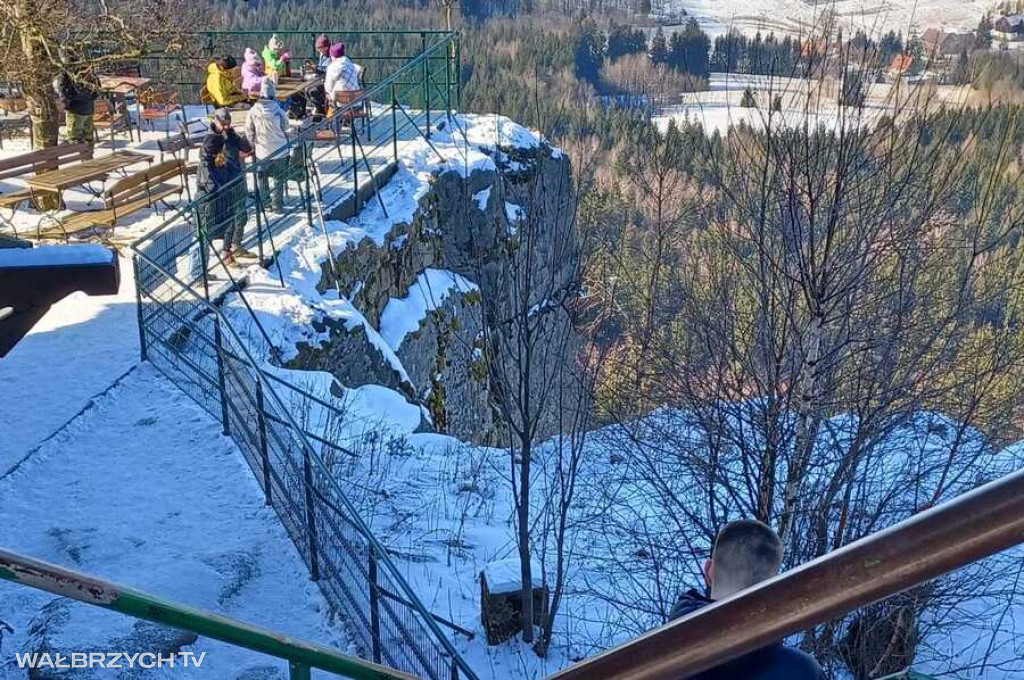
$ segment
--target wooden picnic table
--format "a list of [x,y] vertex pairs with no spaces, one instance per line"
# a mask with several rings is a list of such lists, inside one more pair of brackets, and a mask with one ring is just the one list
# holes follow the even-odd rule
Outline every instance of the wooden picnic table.
[[149,78],[121,75],[99,75],[98,78],[100,89],[105,92],[122,96],[139,90],[148,86],[153,81]]
[[297,76],[285,77],[283,76],[278,78],[276,94],[276,98],[282,101],[286,100],[293,95],[300,92],[305,93],[324,83],[324,77],[317,76],[308,80]]
[[152,162],[152,157],[146,154],[130,151],[118,151],[107,155],[98,157],[56,170],[35,175],[27,179],[27,183],[33,191],[47,192],[61,194],[63,190],[104,178],[110,173],[123,168],[143,161]]

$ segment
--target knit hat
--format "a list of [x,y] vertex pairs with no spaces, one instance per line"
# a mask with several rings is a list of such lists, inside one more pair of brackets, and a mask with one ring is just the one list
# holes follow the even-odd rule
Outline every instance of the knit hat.
[[231,122],[231,115],[229,110],[225,108],[219,108],[214,111],[212,115],[212,119],[216,122],[227,123]]
[[319,50],[330,47],[330,42],[326,35],[321,35],[316,38],[315,43],[315,49]]
[[340,42],[332,45],[330,49],[330,56],[333,58],[339,58],[345,56],[345,44]]
[[243,63],[250,63],[254,61],[258,56],[255,50],[249,47],[245,47]]
[[278,53],[283,47],[282,43],[275,33],[268,41],[267,46],[271,52]]
[[276,96],[276,88],[275,84],[271,78],[266,78],[260,83],[259,97],[265,99],[274,99]]

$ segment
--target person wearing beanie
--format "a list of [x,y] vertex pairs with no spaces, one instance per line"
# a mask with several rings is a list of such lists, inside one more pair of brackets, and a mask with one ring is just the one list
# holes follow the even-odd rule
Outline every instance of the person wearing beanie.
[[246,185],[243,177],[242,156],[252,154],[253,148],[247,139],[237,134],[232,125],[231,112],[225,108],[219,108],[212,114],[210,131],[204,138],[201,146],[197,180],[200,198],[199,223],[201,239],[206,246],[213,238],[222,238],[225,264],[235,265],[235,258],[249,256],[240,246],[247,218],[246,205]]
[[[285,112],[276,100],[276,85],[271,79],[265,79],[261,86],[259,98],[248,112],[246,120],[246,137],[254,145],[256,161],[261,164],[257,176],[258,189],[264,202],[269,197],[271,210],[278,212],[282,211],[284,191],[289,167],[289,159],[285,151],[288,141],[288,120]],[[273,192],[270,191],[270,179],[274,183]]]
[[362,90],[361,81],[363,68],[347,57],[344,43],[336,43],[330,47],[331,62],[325,76],[325,91],[333,98],[335,92],[354,92]]
[[201,98],[219,107],[227,107],[245,103],[247,99],[246,95],[240,90],[233,70],[238,66],[236,60],[228,54],[209,63]]
[[241,70],[242,74],[242,90],[247,94],[257,94],[262,83],[266,78],[263,61],[253,48],[246,48],[243,63]]
[[325,74],[328,66],[331,60],[330,50],[331,44],[329,39],[325,35],[321,35],[316,38],[315,45],[315,50],[317,54],[317,61],[315,65],[314,71],[321,76]]
[[290,66],[291,54],[285,49],[283,44],[275,33],[268,41],[262,52],[262,56],[265,66],[266,75],[276,74],[279,76],[286,76],[290,75]]

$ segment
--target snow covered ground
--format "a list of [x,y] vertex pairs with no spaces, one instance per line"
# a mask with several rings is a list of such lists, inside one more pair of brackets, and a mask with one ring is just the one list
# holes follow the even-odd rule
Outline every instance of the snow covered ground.
[[130,259],[122,258],[120,263],[121,283],[117,296],[88,296],[83,293],[75,293],[58,302],[14,349],[0,361],[0,403],[4,404],[4,421],[0,426],[3,431],[0,444],[0,477],[22,459],[29,451],[87,405],[90,399],[108,387],[139,360],[138,334],[136,320],[135,290]]
[[874,36],[892,30],[907,34],[913,25],[921,32],[930,27],[940,27],[948,31],[973,30],[986,12],[993,11],[997,3],[993,0],[968,0],[961,2],[954,0],[667,0],[663,5],[671,11],[685,10],[687,14],[698,19],[704,30],[714,37],[732,28],[753,35],[756,31],[805,36],[819,27],[821,14],[826,11],[834,12],[840,26],[851,33],[858,28]]
[[[137,335],[130,267],[122,263],[123,285],[117,298],[68,297],[0,365],[0,391],[10,445],[0,450],[0,516],[1,542],[16,550],[312,640],[347,647],[339,628],[330,625],[324,601],[276,517],[267,507],[240,453],[212,419],[148,366],[137,366]],[[566,596],[549,657],[541,660],[520,641],[488,648],[479,618],[479,573],[486,569],[515,578],[507,563],[516,555],[508,451],[468,445],[447,436],[416,433],[423,414],[399,393],[374,384],[348,390],[328,374],[267,367],[277,377],[304,387],[346,414],[345,423],[330,433],[360,455],[340,479],[428,609],[475,633],[474,639],[450,635],[471,666],[484,678],[537,678],[659,623],[659,612],[645,596],[659,587],[639,565],[650,558],[634,551],[599,519],[635,518],[651,538],[673,527],[651,509],[650,495],[628,464],[613,460],[616,439],[596,437],[569,546],[571,558]],[[422,273],[420,285],[373,326],[338,291],[317,291],[323,258],[368,238],[378,245],[389,244],[395,224],[411,219],[435,172],[448,168],[467,175],[474,169],[494,167],[493,145],[534,146],[542,142],[534,133],[497,116],[461,117],[469,143],[451,131],[438,131],[431,147],[417,139],[403,140],[401,168],[382,192],[389,215],[374,201],[350,221],[289,228],[278,240],[280,273],[250,267],[246,296],[279,351],[294,351],[296,341],[316,341],[312,320],[324,316],[363,326],[373,342],[402,369],[393,351],[447,291],[474,284],[439,269]],[[50,642],[65,649],[121,644],[140,633],[127,618],[51,603]],[[8,584],[0,584],[0,616],[17,630],[4,640],[0,664],[39,641],[31,621],[51,597]],[[227,678],[250,669],[257,678],[271,661],[202,639],[186,649],[208,653],[205,666],[186,677]],[[257,358],[272,355],[236,295],[227,297],[225,309]],[[716,80],[705,104],[719,110],[714,128],[730,123],[737,77]],[[1013,612],[992,638],[1010,659],[1021,654],[1015,623],[1024,617]],[[660,597],[670,599],[684,585],[695,585],[695,565],[679,564]],[[310,427],[331,428],[326,412],[305,402],[292,405]],[[537,470],[556,464],[557,440],[537,451]],[[551,545],[537,547],[541,578],[551,583]],[[15,471],[3,477],[5,459],[18,460],[37,445],[38,449]],[[40,446],[40,442],[95,397],[92,406]],[[24,673],[0,665],[0,678],[24,678]],[[983,677],[1004,680],[1017,676],[993,670]],[[155,224],[159,216],[145,216],[137,228]],[[522,208],[508,203],[505,210],[520,217]]]
[[[345,642],[328,622],[326,605],[273,511],[264,506],[262,494],[232,441],[220,435],[220,425],[150,367],[141,365],[45,445],[14,473],[0,480],[0,522],[4,547],[172,599],[311,640],[346,648]],[[119,651],[135,643],[137,652],[146,629],[131,618],[0,581],[0,617],[16,630],[4,638],[0,662],[0,678],[25,678],[25,671],[12,667],[13,651],[31,651],[44,639],[54,651]],[[183,649],[207,655],[200,669],[174,669],[174,676],[224,679],[269,666],[284,672],[280,661],[204,639]],[[19,412],[41,406],[24,398],[12,403]],[[173,646],[182,641],[168,640],[158,644]],[[48,618],[39,612],[45,605]]]
[[[700,123],[706,131],[724,133],[731,127],[743,124],[760,129],[766,126],[775,97],[781,98],[781,111],[774,114],[773,125],[801,126],[806,122],[810,125],[834,129],[841,126],[847,129],[874,124],[880,117],[898,111],[900,116],[915,112],[917,101],[930,107],[941,105],[962,106],[967,90],[953,86],[928,86],[927,90],[901,83],[898,92],[892,83],[874,83],[869,86],[863,110],[838,105],[839,84],[833,81],[811,81],[803,79],[740,74],[712,73],[707,91],[682,94],[683,103],[663,110],[652,120],[663,131],[673,119],[678,123],[687,121]],[[740,106],[746,89],[753,91],[757,107],[747,108]]]

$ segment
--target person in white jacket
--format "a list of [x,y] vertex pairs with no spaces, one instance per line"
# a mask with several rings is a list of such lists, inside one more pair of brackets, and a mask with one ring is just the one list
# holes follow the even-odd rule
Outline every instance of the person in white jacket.
[[269,180],[273,177],[274,187],[271,202],[271,209],[279,212],[282,208],[284,191],[289,163],[289,157],[285,149],[288,142],[288,121],[286,113],[275,98],[276,86],[271,79],[265,79],[260,86],[259,99],[249,110],[246,120],[246,136],[254,148],[256,161],[264,164],[265,169],[257,174],[258,187],[264,202],[269,192]]
[[333,102],[335,92],[344,91],[358,91],[362,89],[361,81],[363,69],[345,55],[345,43],[336,43],[330,47],[331,62],[327,67],[325,75],[325,90]]

